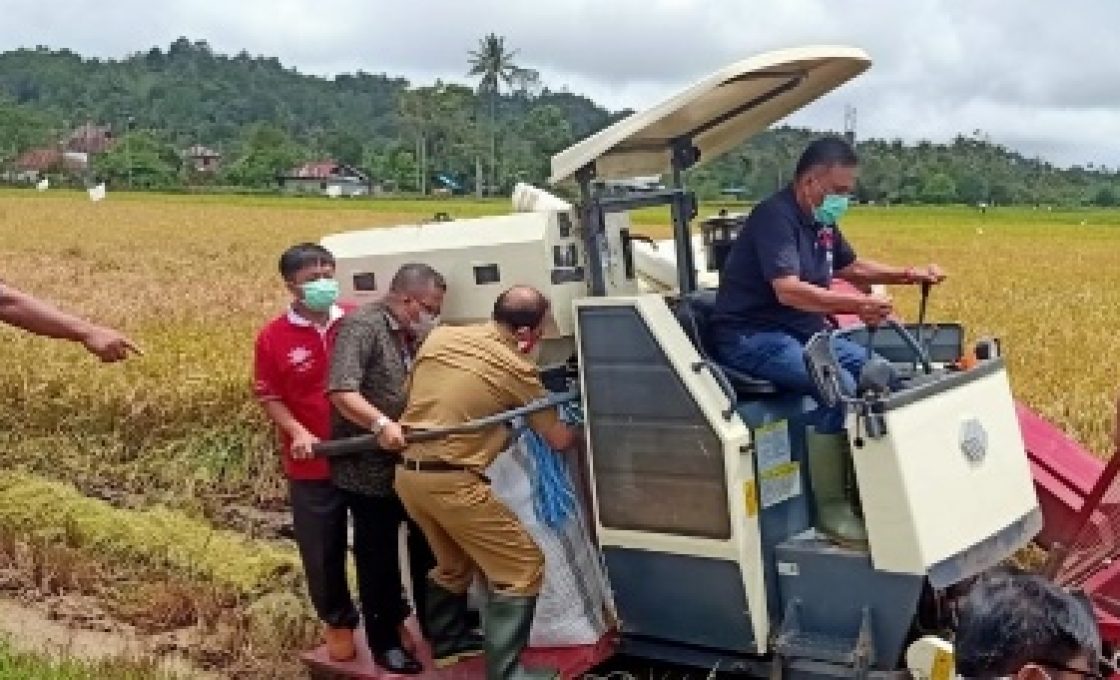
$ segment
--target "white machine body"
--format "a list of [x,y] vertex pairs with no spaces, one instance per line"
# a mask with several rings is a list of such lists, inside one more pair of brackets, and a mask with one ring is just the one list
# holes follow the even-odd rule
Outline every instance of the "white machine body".
[[[446,278],[448,288],[441,316],[445,323],[459,324],[489,320],[497,294],[515,284],[526,284],[541,290],[552,302],[552,318],[546,327],[541,362],[563,361],[572,355],[572,302],[587,294],[586,254],[576,211],[568,209],[556,210],[558,198],[547,196],[542,211],[488,217],[366,229],[328,236],[320,241],[336,258],[336,270],[343,297],[360,304],[382,298],[395,272],[405,263],[420,262],[432,266]],[[623,213],[608,221],[611,267],[607,281],[612,295],[636,291],[636,281],[626,276],[622,253],[622,231],[628,227],[628,218]]]
[[[863,434],[860,442],[853,441],[852,449],[874,566],[885,571],[918,574],[936,572],[939,566],[1022,522],[1021,528],[1006,536],[1005,541],[1025,543],[1042,527],[1038,503],[1006,373],[999,364],[944,378],[943,383],[912,387],[914,394],[900,393],[894,407],[889,400],[883,418],[886,434],[876,439]],[[952,576],[992,565],[954,564]],[[854,440],[858,433],[854,416],[848,422],[849,436]]]
[[[633,247],[633,256],[640,286],[647,292],[669,292],[677,287],[676,243],[671,239],[656,240],[653,244],[645,242],[634,242]],[[706,252],[700,235],[693,235],[692,240],[693,260],[696,266],[698,287],[702,289],[713,289],[718,287],[719,276],[717,272],[710,272],[707,268]]]

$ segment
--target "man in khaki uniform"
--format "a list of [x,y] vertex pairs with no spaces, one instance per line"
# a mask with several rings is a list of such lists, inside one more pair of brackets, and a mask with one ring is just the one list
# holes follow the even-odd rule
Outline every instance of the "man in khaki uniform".
[[[482,471],[509,445],[509,428],[497,425],[479,432],[409,445],[394,485],[406,509],[427,537],[438,562],[429,579],[428,624],[437,665],[447,665],[480,650],[465,621],[467,590],[476,567],[483,572],[493,589],[484,615],[488,679],[554,677],[556,672],[532,673],[519,666],[519,654],[526,645],[543,573],[543,554],[513,513],[494,496]],[[432,331],[416,356],[407,406],[400,423],[408,429],[422,430],[458,425],[527,404],[546,395],[537,367],[529,355],[539,340],[550,303],[538,290],[520,285],[503,293],[495,303],[492,322],[466,327],[441,327]],[[560,421],[555,411],[547,410],[528,416],[528,424],[556,450],[568,449],[574,442],[576,433]]]

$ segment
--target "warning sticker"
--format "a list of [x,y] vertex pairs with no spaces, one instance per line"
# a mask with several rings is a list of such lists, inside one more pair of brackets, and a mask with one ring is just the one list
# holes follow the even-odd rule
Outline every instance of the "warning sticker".
[[787,421],[783,420],[758,428],[754,433],[755,452],[759,483],[759,503],[762,508],[770,507],[802,494],[799,464],[792,460]]
[[745,512],[747,517],[754,517],[758,512],[758,499],[756,493],[756,489],[754,480],[745,480],[743,484],[745,507]]

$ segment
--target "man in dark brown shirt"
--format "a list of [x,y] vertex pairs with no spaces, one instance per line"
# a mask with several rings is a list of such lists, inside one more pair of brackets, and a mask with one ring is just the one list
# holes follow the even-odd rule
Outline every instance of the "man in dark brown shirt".
[[383,300],[365,305],[342,319],[334,345],[327,391],[332,405],[332,438],[345,438],[372,432],[378,437],[379,448],[332,460],[331,470],[334,483],[346,493],[354,525],[354,549],[361,606],[367,640],[375,661],[389,672],[414,674],[424,670],[413,654],[403,624],[411,612],[402,587],[398,543],[401,524],[408,522],[408,555],[415,602],[422,612],[427,572],[434,566],[434,559],[421,531],[408,518],[393,488],[395,468],[404,439],[398,420],[406,404],[406,382],[418,344],[437,323],[446,287],[443,276],[425,264],[406,264],[396,273]]

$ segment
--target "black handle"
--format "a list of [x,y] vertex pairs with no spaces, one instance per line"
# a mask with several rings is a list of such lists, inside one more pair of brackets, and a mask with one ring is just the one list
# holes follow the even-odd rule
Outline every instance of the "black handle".
[[888,319],[885,324],[896,332],[903,340],[914,352],[921,364],[924,371],[927,375],[932,373],[932,366],[929,358],[927,354],[921,346],[907,330],[903,326],[893,319]]
[[657,243],[650,235],[627,233],[626,239],[631,242],[643,242],[649,244],[653,250],[657,250]]
[[729,407],[721,413],[724,420],[730,421],[737,405],[737,396],[734,389],[726,375],[720,367],[712,361],[706,359],[702,359],[692,364],[693,371],[699,374],[706,368],[707,368],[729,401]]
[[[473,433],[491,426],[511,421],[516,418],[552,408],[560,404],[578,400],[579,392],[575,390],[563,393],[554,394],[521,407],[482,418],[459,425],[425,430],[406,430],[405,435],[406,443],[415,443],[440,439],[451,435]],[[312,447],[314,454],[322,456],[337,456],[358,453],[378,448],[377,436],[370,433],[344,439],[319,442]]]
[[[316,455],[331,457],[355,454],[379,449],[378,437],[371,433],[338,440],[322,441],[312,446],[312,450]],[[471,431],[461,427],[454,428],[443,428],[436,430],[413,430],[405,432],[405,441],[409,444],[436,440],[453,434]],[[383,452],[385,453],[395,455],[395,452]]]
[[[918,345],[928,352],[928,349],[924,343],[925,327],[925,321],[928,301],[932,285],[929,281],[922,281],[920,285],[920,295],[919,312],[917,324],[917,334],[916,341]],[[931,372],[927,369],[926,373]]]
[[321,441],[312,446],[312,450],[315,455],[331,457],[353,454],[378,448],[377,436],[372,434],[365,434],[345,439]]

